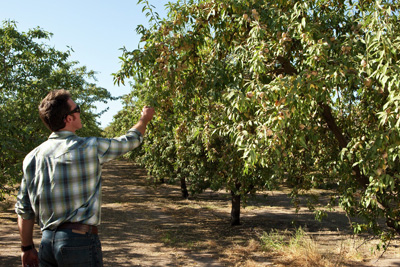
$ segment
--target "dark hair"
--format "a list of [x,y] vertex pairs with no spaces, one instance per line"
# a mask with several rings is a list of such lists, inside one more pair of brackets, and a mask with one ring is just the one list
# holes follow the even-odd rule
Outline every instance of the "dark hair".
[[71,95],[69,91],[62,89],[58,90],[54,90],[48,93],[48,94],[41,102],[39,106],[39,114],[41,119],[48,129],[54,132],[59,130],[65,127],[64,119],[66,115],[70,110],[70,107],[67,101],[71,99]]

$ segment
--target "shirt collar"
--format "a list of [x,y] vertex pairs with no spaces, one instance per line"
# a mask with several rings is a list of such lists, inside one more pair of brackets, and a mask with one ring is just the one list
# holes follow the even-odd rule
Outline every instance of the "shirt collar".
[[75,133],[68,131],[60,131],[56,132],[53,132],[49,137],[49,139],[64,139],[70,136],[74,136],[75,134]]

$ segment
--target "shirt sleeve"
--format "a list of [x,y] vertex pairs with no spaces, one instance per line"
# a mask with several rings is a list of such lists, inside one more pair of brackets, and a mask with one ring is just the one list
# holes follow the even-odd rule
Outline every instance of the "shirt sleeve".
[[23,168],[24,174],[21,183],[19,192],[17,196],[17,201],[15,205],[15,212],[21,217],[26,220],[30,220],[35,218],[35,214],[31,204],[28,192],[28,182],[26,181],[30,181],[31,173],[35,171],[34,169],[32,170],[35,166],[34,162],[30,161],[29,164],[27,159],[24,160]]
[[134,129],[130,129],[125,135],[115,138],[98,138],[98,156],[101,163],[107,162],[116,158],[119,156],[124,154],[140,146],[143,141],[143,136],[138,130]]

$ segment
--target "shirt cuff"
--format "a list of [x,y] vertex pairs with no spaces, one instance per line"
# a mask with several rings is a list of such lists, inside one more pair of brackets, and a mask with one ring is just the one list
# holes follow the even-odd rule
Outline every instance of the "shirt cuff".
[[18,210],[16,210],[17,215],[23,219],[26,220],[31,220],[35,218],[35,214],[33,213],[24,213]]
[[137,136],[140,143],[144,142],[143,141],[143,134],[142,136],[141,132],[134,128],[132,128],[128,130],[127,134],[131,133],[135,133]]
[[140,132],[136,129],[134,128],[132,128],[127,131],[129,132],[133,132],[137,133],[139,137],[143,137],[141,133],[142,132]]

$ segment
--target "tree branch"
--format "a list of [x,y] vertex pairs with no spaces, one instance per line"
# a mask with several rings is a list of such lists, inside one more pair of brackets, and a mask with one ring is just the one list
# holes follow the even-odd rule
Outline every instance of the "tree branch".
[[[329,128],[336,138],[338,142],[341,149],[347,147],[349,141],[347,140],[342,131],[338,126],[335,119],[332,114],[330,106],[320,102],[319,105],[321,107],[322,111],[322,116],[327,124]],[[360,170],[358,166],[355,166],[352,168],[355,173],[355,177],[357,181],[363,188],[367,187],[369,183],[369,179],[364,175],[362,175]]]
[[[347,147],[348,141],[336,123],[335,119],[332,114],[331,109],[329,106],[320,102],[319,105],[322,110],[322,115],[329,128],[335,136],[339,144],[339,148],[343,148]],[[379,195],[377,195],[378,203],[382,205],[386,215],[386,225],[391,228],[395,230],[400,235],[400,225],[397,224],[398,218],[394,218],[388,214],[390,210],[389,204],[384,202]],[[355,166],[352,168],[355,174],[355,177],[360,186],[364,189],[368,188],[369,180],[367,176],[362,175],[360,170],[358,166]]]

